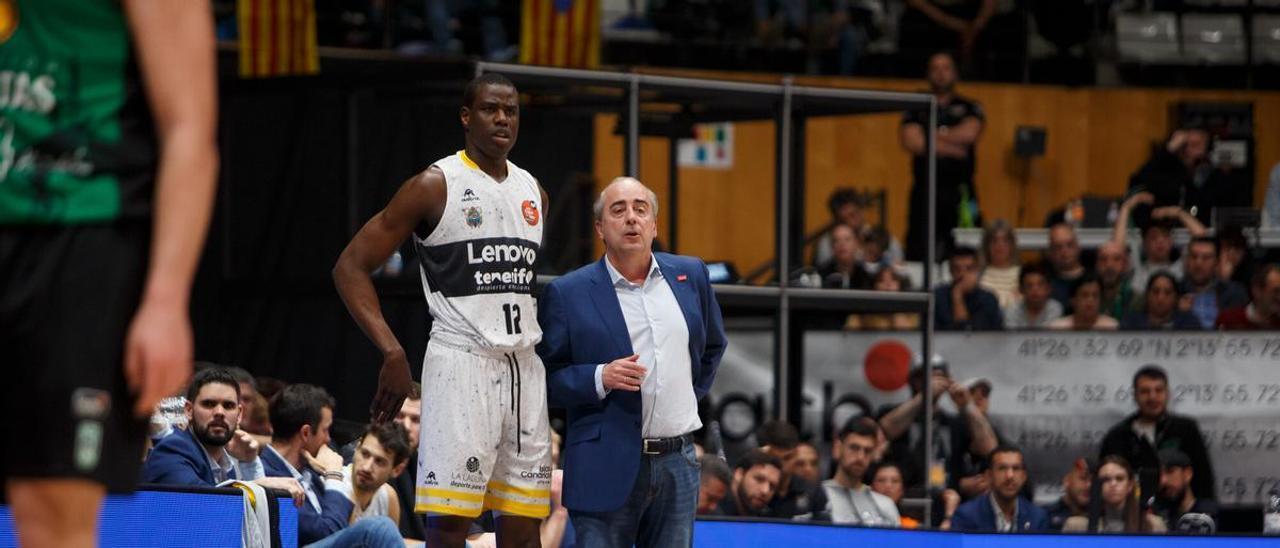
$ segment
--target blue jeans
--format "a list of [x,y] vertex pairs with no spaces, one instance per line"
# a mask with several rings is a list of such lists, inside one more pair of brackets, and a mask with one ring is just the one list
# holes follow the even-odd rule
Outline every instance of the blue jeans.
[[380,516],[365,518],[317,542],[307,545],[307,548],[403,548],[405,544],[400,535],[398,528],[390,518]]
[[692,547],[693,522],[699,494],[700,472],[692,444],[687,442],[681,451],[658,456],[642,455],[633,488],[621,508],[610,512],[586,512],[570,510],[570,517],[576,533],[576,545],[582,547],[629,548],[633,545],[639,547]]

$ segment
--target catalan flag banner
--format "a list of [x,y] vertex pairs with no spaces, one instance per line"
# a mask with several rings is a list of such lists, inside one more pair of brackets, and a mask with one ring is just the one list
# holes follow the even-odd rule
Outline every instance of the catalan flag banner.
[[596,68],[599,63],[600,37],[601,27],[599,11],[601,0],[522,0],[522,17],[520,55],[520,62],[526,64],[579,68]]
[[319,62],[315,15],[315,0],[238,0],[237,7],[239,42],[239,72],[242,77],[264,77],[315,74],[319,72]]

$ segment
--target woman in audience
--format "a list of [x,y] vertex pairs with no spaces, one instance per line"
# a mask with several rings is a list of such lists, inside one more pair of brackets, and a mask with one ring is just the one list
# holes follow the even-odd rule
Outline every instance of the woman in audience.
[[[1067,519],[1063,527],[1063,532],[1081,532],[1085,531],[1111,533],[1163,533],[1167,531],[1167,526],[1163,519],[1141,509],[1138,490],[1138,482],[1132,468],[1126,459],[1117,455],[1110,455],[1103,458],[1095,474],[1095,480],[1100,487],[1095,486],[1094,492],[1101,492],[1101,515],[1075,516]],[[1100,511],[1092,509],[1091,514]]]
[[1161,270],[1150,275],[1146,284],[1143,305],[1143,310],[1131,312],[1121,321],[1120,328],[1126,330],[1201,330],[1202,326],[1196,317],[1190,313],[1180,310],[1177,305],[1181,295],[1176,279],[1170,272]]
[[1116,330],[1119,324],[1116,319],[1101,313],[1101,284],[1098,278],[1093,273],[1087,273],[1074,282],[1071,288],[1071,303],[1074,309],[1074,314],[1049,322],[1048,329],[1081,331],[1102,330]]
[[[913,330],[918,328],[920,319],[919,314],[909,313],[875,313],[871,314],[853,314],[848,317],[844,327],[848,330]],[[904,291],[909,290],[909,282],[904,275],[900,274],[892,267],[886,267],[881,269],[873,275],[871,288],[878,291]]]
[[981,253],[985,264],[979,279],[980,286],[996,295],[1002,310],[1008,308],[1017,299],[1020,268],[1017,256],[1016,236],[1012,227],[1004,220],[996,220],[984,230]]
[[920,524],[918,520],[906,515],[901,503],[904,497],[904,484],[901,470],[895,462],[883,462],[873,468],[870,474],[871,479],[870,484],[872,490],[891,499],[898,508],[900,516],[900,526],[905,529],[913,529],[918,528]]

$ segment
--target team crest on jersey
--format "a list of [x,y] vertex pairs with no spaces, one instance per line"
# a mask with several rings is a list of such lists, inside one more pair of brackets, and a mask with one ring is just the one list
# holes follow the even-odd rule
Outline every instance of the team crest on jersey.
[[463,191],[463,196],[461,199],[462,202],[468,202],[479,201],[480,199],[474,192],[472,189],[468,188]]
[[540,214],[536,206],[532,200],[525,200],[522,204],[522,214],[527,223],[531,226],[535,226],[539,223]]
[[13,0],[0,0],[0,43],[7,42],[12,36],[16,30],[18,25],[19,19],[18,9]]
[[467,225],[473,228],[477,228],[481,226],[483,222],[482,213],[480,207],[469,207],[464,210],[465,220]]

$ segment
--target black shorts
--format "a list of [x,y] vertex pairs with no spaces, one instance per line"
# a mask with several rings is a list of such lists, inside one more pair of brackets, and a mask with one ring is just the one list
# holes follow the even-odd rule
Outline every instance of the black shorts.
[[130,492],[137,483],[147,423],[132,416],[133,398],[127,388],[123,373],[124,339],[143,290],[151,231],[145,222],[98,225],[41,227],[27,226],[0,226],[0,447],[0,478],[84,478],[103,484],[112,492]]

